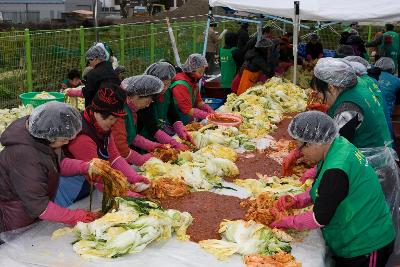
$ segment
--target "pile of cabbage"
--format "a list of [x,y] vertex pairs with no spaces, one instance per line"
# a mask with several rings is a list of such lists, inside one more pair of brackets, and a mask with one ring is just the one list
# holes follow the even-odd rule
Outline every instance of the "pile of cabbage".
[[150,243],[157,240],[163,240],[171,238],[173,232],[175,232],[178,240],[188,240],[190,237],[185,234],[188,227],[192,222],[192,216],[187,212],[181,212],[171,209],[165,210],[160,207],[154,202],[138,199],[117,197],[118,209],[110,212],[106,214],[102,217],[90,223],[78,222],[74,229],[77,239],[73,244],[73,250],[81,256],[88,259],[99,258],[116,258],[127,254],[140,252]]
[[193,191],[209,191],[222,182],[222,177],[231,177],[239,175],[239,171],[235,163],[237,156],[236,152],[232,149],[218,144],[213,144],[203,148],[194,153],[189,151],[184,151],[179,154],[178,159],[174,162],[165,163],[157,158],[151,158],[140,168],[143,175],[150,179],[163,178],[178,178],[183,179],[188,186],[190,186]]
[[290,253],[292,249],[290,243],[294,240],[291,236],[280,230],[276,229],[271,229],[262,224],[257,223],[253,221],[248,221],[240,220],[232,221],[226,220],[220,224],[219,232],[222,238],[222,240],[213,239],[200,241],[199,245],[208,252],[212,254],[221,260],[225,260],[230,256],[234,254],[247,255],[253,254],[270,255],[280,252],[285,252]]
[[257,85],[249,89],[244,93],[239,96],[232,94],[228,95],[226,104],[219,108],[219,112],[240,114],[243,118],[243,123],[239,126],[239,131],[250,138],[256,138],[265,136],[278,127],[275,125],[280,122],[283,118],[284,113],[302,112],[306,109],[308,96],[306,91],[290,82],[284,81],[280,78],[274,77],[262,85]]
[[[14,121],[18,119],[31,114],[33,110],[33,109],[32,105],[29,105],[25,106],[19,106],[18,108],[6,109],[0,109],[0,136],[6,128]],[[0,152],[3,148],[0,144]]]
[[198,131],[192,132],[191,134],[195,144],[197,148],[202,148],[207,146],[211,144],[218,144],[226,146],[235,149],[242,148],[247,151],[253,151],[256,149],[255,140],[251,140],[247,135],[241,134],[239,130],[235,127],[228,127],[211,125],[207,125]]
[[299,179],[296,175],[285,177],[269,176],[263,176],[259,175],[259,179],[238,179],[234,181],[235,184],[244,188],[254,197],[256,197],[260,194],[266,192],[270,193],[276,198],[285,195],[295,195],[303,192],[307,190],[312,184],[312,180],[307,180],[303,185]]

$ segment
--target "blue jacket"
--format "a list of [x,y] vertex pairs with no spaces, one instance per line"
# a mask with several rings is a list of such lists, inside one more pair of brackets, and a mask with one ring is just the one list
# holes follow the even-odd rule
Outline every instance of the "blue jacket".
[[394,106],[395,106],[396,98],[397,93],[400,88],[400,79],[397,77],[387,72],[383,71],[382,71],[379,78],[378,84],[383,96],[383,98],[386,104],[387,110],[389,113],[391,118],[392,115]]

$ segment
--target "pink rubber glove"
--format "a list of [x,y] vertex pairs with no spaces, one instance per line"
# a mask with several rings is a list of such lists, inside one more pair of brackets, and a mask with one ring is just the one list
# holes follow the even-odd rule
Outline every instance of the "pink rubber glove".
[[314,181],[316,174],[317,170],[317,166],[313,166],[315,167],[309,169],[304,172],[300,179],[301,183],[304,184],[306,180],[311,179],[313,179]]
[[295,208],[299,209],[300,208],[304,208],[311,205],[312,204],[312,200],[310,194],[310,189],[306,191],[295,196],[294,197],[289,195],[281,196],[278,200],[276,204],[278,210],[282,211],[286,210],[290,208]]
[[80,88],[69,88],[64,91],[64,93],[69,97],[84,97],[82,91],[82,89]]
[[306,61],[312,61],[312,56],[311,55],[307,55],[306,59],[308,60]]
[[181,121],[178,121],[173,124],[173,128],[175,132],[180,138],[189,142],[193,144],[194,144],[194,142],[191,136],[188,132],[185,127]]
[[163,145],[159,143],[151,141],[140,135],[136,135],[136,136],[132,143],[134,146],[150,152],[159,147],[163,147]]
[[315,216],[313,212],[314,211],[309,211],[307,212],[292,216],[286,216],[281,219],[274,222],[270,225],[270,227],[277,228],[281,228],[285,229],[290,228],[298,230],[308,230],[320,228],[323,227],[315,220]]
[[159,130],[155,133],[155,137],[157,141],[163,144],[168,144],[172,145],[173,148],[179,150],[188,150],[188,147],[183,144],[180,143],[170,136],[164,132],[160,130]]
[[114,168],[120,171],[126,176],[128,181],[132,184],[138,183],[141,182],[146,184],[150,183],[148,179],[145,177],[140,175],[128,164],[124,158],[120,157],[119,157],[113,161],[111,165]]
[[[146,197],[138,193],[132,191],[128,191],[125,196],[137,198],[144,198]],[[101,183],[96,183],[95,185],[96,189],[100,191],[101,192],[103,192],[104,188],[103,184]]]
[[83,210],[79,209],[73,210],[59,206],[49,200],[46,210],[38,217],[42,220],[45,220],[55,222],[66,223],[64,224],[75,225],[78,221],[87,223],[92,221],[98,218],[98,214]]
[[291,151],[288,156],[287,156],[283,159],[282,168],[282,172],[283,176],[289,176],[293,174],[293,168],[296,163],[297,159],[298,159],[303,156],[302,155],[301,151],[298,149],[294,149],[296,150]]
[[215,113],[215,111],[208,105],[204,103],[203,104],[200,109],[208,113]]
[[201,120],[206,118],[206,117],[210,114],[202,110],[195,108],[191,109],[193,110],[193,118],[200,119],[201,119]]
[[68,176],[81,175],[87,175],[89,170],[90,163],[80,160],[68,158],[65,158],[61,161],[60,166],[60,175],[63,176],[70,177]]
[[143,155],[139,153],[134,150],[131,149],[129,154],[128,157],[125,158],[126,160],[129,164],[133,164],[137,166],[141,166],[148,160],[153,156],[150,153],[146,154]]

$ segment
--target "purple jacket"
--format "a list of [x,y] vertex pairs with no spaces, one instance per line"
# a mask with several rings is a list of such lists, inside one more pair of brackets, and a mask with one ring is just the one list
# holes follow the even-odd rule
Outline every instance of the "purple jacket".
[[25,126],[27,117],[14,121],[3,133],[0,138],[0,142],[5,148],[0,153],[0,232],[7,231],[27,226],[35,221],[45,210],[49,200],[52,200],[56,195],[59,179],[59,159],[55,152],[46,144],[31,136]]

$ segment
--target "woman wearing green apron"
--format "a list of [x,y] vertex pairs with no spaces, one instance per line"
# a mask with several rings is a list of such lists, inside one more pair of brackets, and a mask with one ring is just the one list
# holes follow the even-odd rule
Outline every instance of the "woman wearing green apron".
[[171,80],[176,74],[175,68],[170,64],[166,62],[158,62],[149,66],[146,70],[144,74],[153,76],[159,78],[164,83],[164,87],[161,93],[157,97],[154,102],[151,103],[149,107],[138,110],[137,114],[138,116],[138,129],[140,129],[140,134],[150,140],[166,144],[171,144],[172,147],[179,150],[187,150],[188,147],[178,142],[170,136],[176,134],[183,140],[190,142],[192,142],[191,137],[180,120],[180,117],[175,108],[170,87]]
[[164,85],[162,81],[154,76],[146,75],[138,75],[123,80],[121,84],[122,88],[127,92],[127,102],[124,106],[124,109],[127,113],[124,119],[119,119],[113,126],[112,133],[117,147],[122,157],[126,159],[128,163],[140,166],[144,164],[148,159],[152,157],[151,153],[141,155],[141,154],[135,151],[135,147],[148,152],[152,152],[155,149],[161,147],[166,147],[163,144],[151,141],[140,135],[137,125],[137,111],[149,106],[163,89]]
[[183,72],[176,75],[171,85],[171,89],[174,102],[177,111],[182,121],[185,125],[196,119],[201,120],[205,119],[210,113],[214,113],[213,109],[202,101],[200,91],[198,87],[198,83],[203,76],[206,68],[208,66],[205,58],[199,54],[191,54],[182,67]]
[[277,203],[277,209],[283,211],[292,208],[303,208],[314,204],[312,210],[291,216],[285,216],[271,224],[271,227],[301,230],[321,228],[324,239],[334,255],[335,266],[345,267],[350,266],[380,266],[384,267],[394,247],[395,231],[392,223],[392,219],[375,171],[368,163],[365,157],[357,148],[344,138],[339,135],[339,129],[336,123],[327,115],[318,111],[309,111],[297,115],[288,126],[288,131],[291,136],[298,141],[298,148],[306,160],[317,164],[317,173],[315,182],[310,190],[295,196],[286,195],[281,197]]

